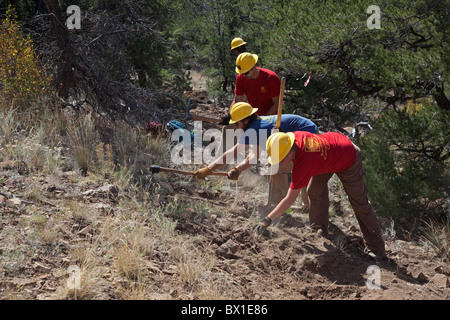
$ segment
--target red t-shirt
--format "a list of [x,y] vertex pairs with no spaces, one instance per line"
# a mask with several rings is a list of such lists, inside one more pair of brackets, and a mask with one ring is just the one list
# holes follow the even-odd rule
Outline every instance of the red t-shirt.
[[272,98],[278,96],[280,92],[280,85],[281,81],[276,73],[270,70],[258,67],[256,67],[260,70],[258,78],[253,80],[247,78],[240,73],[236,78],[235,95],[246,95],[249,104],[254,108],[258,108],[257,114],[261,116],[267,115],[268,111],[272,105]]
[[311,177],[322,174],[331,173],[343,172],[353,165],[356,159],[356,150],[350,139],[340,133],[330,132],[321,134],[317,134],[301,131],[294,132],[295,138],[295,142],[298,148],[296,154],[293,167],[292,176],[291,189],[299,189],[307,185]]

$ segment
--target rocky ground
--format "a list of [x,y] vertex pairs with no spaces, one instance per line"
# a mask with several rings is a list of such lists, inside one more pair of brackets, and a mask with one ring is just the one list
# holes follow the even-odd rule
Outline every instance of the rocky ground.
[[[258,219],[258,207],[266,203],[268,185],[264,178],[252,170],[245,172],[236,183],[220,177],[212,177],[205,182],[181,175],[161,173],[151,178],[149,189],[138,196],[133,188],[90,175],[84,176],[73,170],[64,170],[58,174],[47,174],[27,169],[26,163],[5,161],[0,164],[0,299],[141,299],[188,300],[192,299],[307,300],[335,299],[340,300],[448,300],[450,296],[449,280],[450,272],[449,262],[439,257],[423,242],[417,225],[394,223],[391,219],[379,217],[388,250],[388,259],[381,261],[372,260],[366,254],[357,222],[337,180],[330,181],[330,233],[326,236],[311,229],[308,224],[308,216],[299,200],[275,227],[271,227],[266,235],[257,237],[251,231]],[[194,111],[217,116],[213,103],[195,91]]]
[[[160,198],[160,203],[173,203],[173,196],[182,204],[177,215],[169,216],[174,222],[174,236],[178,238],[177,242],[157,243],[145,257],[142,271],[152,282],[150,293],[145,299],[284,299],[290,300],[305,299],[380,299],[447,300],[450,292],[448,278],[450,271],[448,262],[436,258],[431,250],[412,239],[405,238],[408,232],[398,230],[396,235],[389,220],[381,219],[388,246],[388,260],[373,261],[364,253],[364,244],[355,219],[344,200],[333,202],[334,210],[329,236],[325,236],[309,228],[307,214],[297,206],[263,237],[256,237],[250,230],[257,220],[257,202],[264,203],[264,191],[256,197],[250,184],[236,186],[225,184],[219,189],[196,188],[195,182],[171,183],[159,180],[170,192]],[[74,181],[72,172],[67,172],[58,179],[20,175],[14,170],[1,171],[0,220],[0,297],[7,299],[61,299],[73,297],[67,293],[68,267],[75,265],[83,266],[73,251],[90,248],[105,235],[105,229],[110,217],[121,214],[112,196],[124,197],[114,185],[82,186]],[[103,299],[122,299],[119,289],[125,280],[113,263],[105,263],[100,266],[103,274],[94,285],[96,294],[86,298]],[[70,199],[84,204],[91,215],[96,214],[95,223],[82,215],[65,218],[60,211],[60,203]],[[22,190],[28,184],[40,184],[44,193],[39,201],[24,200]],[[97,259],[106,259],[107,248],[96,247]],[[53,230],[41,230],[42,221],[54,220]],[[153,229],[147,237],[162,239]],[[245,179],[258,179],[249,172]],[[375,273],[369,270],[375,266]]]

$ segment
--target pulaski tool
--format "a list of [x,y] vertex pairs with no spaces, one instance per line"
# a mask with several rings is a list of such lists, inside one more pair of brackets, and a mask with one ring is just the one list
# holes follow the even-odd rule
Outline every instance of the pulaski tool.
[[[152,174],[156,174],[160,172],[168,172],[186,175],[194,175],[195,172],[193,171],[189,171],[181,170],[170,168],[161,167],[157,165],[151,165],[150,168]],[[222,176],[227,176],[227,172],[214,172],[209,175]]]
[[213,118],[199,115],[195,115],[190,113],[190,98],[188,99],[186,110],[186,120],[194,120],[210,122],[217,123],[221,123],[223,120],[220,118]]

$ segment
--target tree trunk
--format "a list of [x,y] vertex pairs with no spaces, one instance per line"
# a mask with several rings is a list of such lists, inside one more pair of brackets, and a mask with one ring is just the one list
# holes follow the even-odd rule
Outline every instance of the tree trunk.
[[68,30],[65,24],[65,20],[63,19],[59,5],[58,0],[44,0],[47,9],[50,16],[52,26],[56,39],[58,47],[62,53],[58,68],[58,73],[55,79],[58,92],[62,98],[67,99],[69,95],[69,91],[73,84],[74,75],[73,72],[74,62],[70,42],[68,36]]

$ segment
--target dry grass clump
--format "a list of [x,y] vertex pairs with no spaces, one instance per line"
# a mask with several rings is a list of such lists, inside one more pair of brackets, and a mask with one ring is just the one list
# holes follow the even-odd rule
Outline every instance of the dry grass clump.
[[96,131],[92,117],[90,115],[86,115],[79,123],[72,124],[68,129],[67,137],[69,141],[70,148],[70,152],[76,165],[85,177],[90,168],[92,168],[93,162],[95,155],[95,146],[98,144],[99,140],[98,132]]
[[445,221],[430,221],[425,223],[425,226],[422,230],[424,234],[421,241],[424,245],[431,248],[435,253],[439,257],[447,261],[450,259],[450,224],[449,220]]

